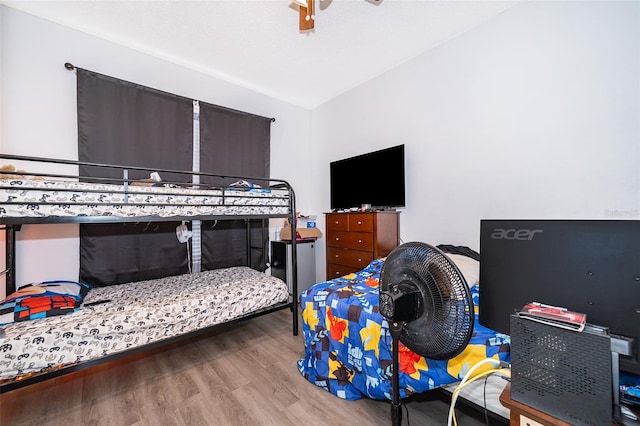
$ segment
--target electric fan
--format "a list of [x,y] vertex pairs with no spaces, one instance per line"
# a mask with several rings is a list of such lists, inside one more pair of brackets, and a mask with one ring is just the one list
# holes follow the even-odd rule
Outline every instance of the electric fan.
[[410,242],[402,245],[392,251],[386,259],[381,272],[379,283],[379,297],[380,313],[388,320],[392,341],[393,361],[391,417],[393,425],[400,425],[402,416],[399,393],[399,359],[398,352],[399,340],[412,351],[421,356],[438,360],[447,359],[458,355],[468,343],[473,331],[474,317],[474,306],[469,288],[462,274],[453,262],[441,251],[435,247],[419,242]]

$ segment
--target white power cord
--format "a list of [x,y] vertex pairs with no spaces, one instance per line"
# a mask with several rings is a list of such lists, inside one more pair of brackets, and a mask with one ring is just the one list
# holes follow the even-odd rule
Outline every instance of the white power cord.
[[190,274],[192,273],[192,269],[191,264],[192,264],[189,244],[187,241],[186,247],[188,263],[188,270]]
[[190,274],[191,272],[191,258],[190,254],[189,241],[192,237],[193,233],[188,228],[185,221],[182,221],[181,225],[176,227],[176,237],[180,243],[186,243],[187,256],[188,260],[188,268]]
[[454,423],[454,414],[455,406],[460,390],[466,386],[467,384],[475,379],[471,379],[474,372],[481,366],[488,363],[493,364],[493,368],[480,374],[475,378],[479,378],[490,373],[496,372],[497,367],[500,367],[500,360],[495,359],[491,358],[487,358],[480,361],[470,368],[468,372],[466,373],[456,389],[452,395],[452,399],[448,415],[447,425],[452,426]]

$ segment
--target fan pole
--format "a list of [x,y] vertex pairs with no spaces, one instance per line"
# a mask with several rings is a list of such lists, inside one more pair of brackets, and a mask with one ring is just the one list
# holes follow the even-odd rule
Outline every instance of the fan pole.
[[402,320],[397,322],[391,322],[389,327],[392,338],[392,360],[393,364],[392,377],[392,393],[391,416],[393,426],[401,426],[402,414],[400,401],[399,380],[399,341],[401,333],[405,323]]

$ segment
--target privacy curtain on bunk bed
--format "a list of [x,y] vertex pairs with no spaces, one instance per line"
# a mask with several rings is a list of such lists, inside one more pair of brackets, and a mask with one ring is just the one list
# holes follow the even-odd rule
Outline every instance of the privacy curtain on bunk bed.
[[[80,161],[177,170],[194,170],[194,107],[194,100],[85,70],[77,68],[78,148]],[[175,234],[176,222],[156,222],[158,223],[83,224],[80,228],[80,279],[95,285],[105,285],[156,278],[188,272],[188,260],[184,244],[178,244]],[[256,172],[233,168],[241,163],[243,168],[248,158],[254,158],[250,138],[240,137],[247,142],[239,144],[240,154],[234,154],[236,147],[233,142],[233,126],[227,127],[222,138],[208,136],[219,134],[214,127],[222,124],[205,106],[204,122],[212,125],[201,125],[200,149],[206,159],[199,165],[199,170],[206,172],[268,176],[268,163]],[[207,223],[202,227],[206,250],[212,250],[221,256],[218,262],[225,266],[245,264],[247,249],[246,227],[244,223]],[[93,170],[81,168],[80,175],[122,178],[105,174],[105,169]],[[164,181],[189,182],[187,176],[175,175],[160,175]],[[207,230],[215,227],[225,229],[216,236],[216,240],[210,244]],[[266,148],[267,159],[269,143],[267,126],[267,137],[256,144]],[[139,173],[131,172],[129,178],[134,179],[150,178]],[[264,160],[264,149],[259,150],[257,157]],[[222,172],[215,168],[224,163],[226,170]],[[203,269],[212,269],[215,265],[205,264]],[[221,141],[230,141],[222,146],[216,146]],[[240,158],[235,163],[228,158]],[[268,229],[261,232],[268,237]],[[227,110],[227,115],[233,115],[231,110]]]

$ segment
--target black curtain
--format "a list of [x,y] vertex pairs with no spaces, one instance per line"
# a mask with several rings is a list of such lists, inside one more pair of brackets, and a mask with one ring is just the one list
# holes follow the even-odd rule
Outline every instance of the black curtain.
[[[193,100],[77,68],[79,161],[178,170],[193,170]],[[175,234],[176,222],[161,223],[80,225],[80,279],[93,285],[108,285],[180,274],[189,271],[185,245],[178,243]],[[200,171],[219,174],[252,176],[255,183],[263,184],[270,171],[270,119],[226,108],[200,102]],[[246,264],[249,249],[252,268],[265,270],[268,239],[268,224],[264,221],[250,221],[251,242],[247,248],[247,222],[241,221],[203,222],[202,227],[202,270]],[[122,178],[104,169],[93,170],[85,167],[80,170],[80,175]],[[188,176],[176,174],[161,174],[163,181],[188,182]],[[129,177],[133,179],[149,178],[148,174],[132,171]],[[223,182],[210,182],[204,177],[201,183],[230,184],[234,179]]]
[[[200,171],[226,175],[239,175],[252,177],[252,182],[263,186],[267,184],[267,179],[270,175],[270,127],[272,119],[200,102]],[[245,220],[212,223],[204,222],[202,228],[202,261],[203,269],[212,269],[246,264],[247,254],[247,233],[250,232],[250,266],[262,272],[266,268],[268,248],[268,221],[252,220],[249,224],[249,231]],[[210,182],[203,178],[203,183],[228,185],[237,179],[230,178],[223,182]]]
[[[154,169],[192,170],[193,112],[192,100],[81,69],[77,69],[78,147],[79,161],[136,166]],[[85,224],[80,226],[80,280],[99,286],[156,278],[188,272],[186,246],[178,243],[175,235],[176,221],[165,223]],[[119,174],[106,169],[81,167],[80,175],[121,178]],[[186,176],[162,174],[161,178],[166,181],[186,182]],[[129,177],[133,179],[150,178],[148,173],[132,171]]]
[[86,282],[94,286],[104,286],[122,283],[139,281],[184,273],[188,273],[188,259],[185,244],[180,244],[176,238],[176,226],[180,223],[172,222],[98,224],[92,225],[81,225],[81,268],[80,281]]
[[258,178],[268,178],[270,174],[270,127],[272,119],[200,102],[200,126],[201,136],[200,159],[201,171],[229,175],[240,175]]
[[[178,170],[192,170],[193,114],[192,100],[136,84],[77,68],[78,126],[78,156],[81,161]],[[94,170],[83,168],[80,174],[89,173],[93,176],[104,176],[106,172],[102,169]],[[161,176],[163,180],[185,181],[185,176]],[[131,179],[150,178],[142,172],[132,172]],[[120,178],[123,176],[106,176]]]

